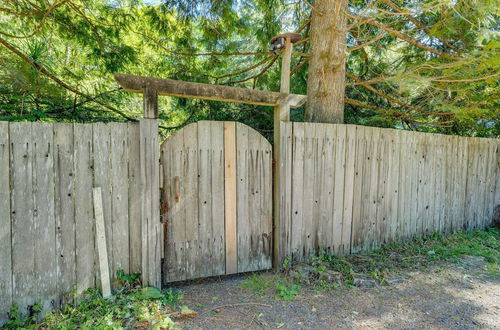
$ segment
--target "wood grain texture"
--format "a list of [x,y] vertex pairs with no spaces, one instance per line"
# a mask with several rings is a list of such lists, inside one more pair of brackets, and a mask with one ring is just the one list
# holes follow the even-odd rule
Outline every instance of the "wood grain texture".
[[54,151],[53,155],[54,159],[55,211],[56,254],[57,266],[57,277],[58,293],[63,295],[59,297],[58,307],[72,301],[71,295],[64,295],[71,291],[76,283],[76,249],[75,232],[76,228],[75,217],[74,190],[75,174],[74,153],[74,138],[73,125],[62,123],[54,123]]
[[0,122],[0,326],[3,324],[3,320],[7,320],[8,315],[7,313],[12,304],[12,251],[11,228],[11,213],[10,204],[11,200],[10,181],[10,159],[9,122]]
[[130,268],[129,263],[130,259],[129,252],[129,209],[128,205],[129,199],[128,194],[129,190],[128,157],[127,125],[122,123],[110,123],[110,147],[112,151],[110,155],[110,163],[111,169],[110,173],[111,191],[111,199],[112,229],[113,235],[112,240],[109,240],[109,244],[114,256],[113,262],[110,266],[111,274],[116,275],[116,272],[121,269],[126,273],[130,273]]
[[93,218],[93,201],[92,197],[93,177],[93,126],[90,124],[74,124],[74,160],[75,170],[74,195],[75,215],[76,277],[76,292],[78,296],[88,288],[95,286],[96,269],[94,265],[95,253],[94,245],[95,243],[95,228]]
[[224,176],[225,204],[225,238],[226,274],[233,274],[238,272],[238,256],[237,221],[237,195],[236,156],[236,128],[234,122],[224,122]]
[[[306,260],[308,256],[321,250],[337,254],[350,253],[374,249],[382,244],[396,240],[427,236],[436,231],[448,233],[464,229],[483,228],[488,225],[493,206],[498,205],[498,141],[493,139],[470,138],[347,125],[299,123],[293,123],[293,139],[281,145],[292,148],[290,189],[282,189],[281,209],[286,210],[287,203],[292,206],[290,229],[282,225],[281,230],[286,230],[278,236],[289,244],[288,255],[292,255],[296,260]],[[333,190],[333,210],[326,202]],[[335,179],[332,183],[329,177],[331,172]],[[329,146],[328,139],[332,139],[333,145]],[[334,156],[329,155],[330,148]],[[318,244],[315,243],[315,232]]]
[[33,153],[33,195],[34,199],[33,220],[35,225],[34,248],[34,256],[35,296],[40,297],[40,301],[44,311],[48,311],[56,307],[57,295],[57,265],[55,249],[56,245],[56,225],[54,207],[54,174],[53,153],[54,149],[53,134],[53,124],[49,123],[32,123]]
[[139,123],[128,123],[127,126],[128,166],[128,213],[129,247],[129,265],[130,273],[141,273],[142,265],[141,222],[140,214],[141,210],[141,193],[140,170],[140,148]]
[[108,262],[108,258],[107,253],[108,251],[107,246],[108,244],[106,236],[105,224],[103,208],[101,187],[95,187],[93,190],[93,201],[94,215],[96,226],[96,240],[98,256],[98,261],[102,294],[105,299],[111,296],[111,281],[109,272],[110,266]]
[[35,285],[36,281],[35,272],[35,239],[36,229],[34,219],[34,211],[33,170],[34,154],[32,132],[32,123],[18,123],[10,123],[11,159],[11,214],[12,246],[12,293],[15,300],[19,305],[21,315],[27,315],[29,306],[34,304],[37,297],[35,293],[36,289]]

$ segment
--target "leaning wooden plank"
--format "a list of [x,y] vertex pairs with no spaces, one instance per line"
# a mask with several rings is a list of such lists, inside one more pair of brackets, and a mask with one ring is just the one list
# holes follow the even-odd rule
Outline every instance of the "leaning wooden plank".
[[211,217],[212,221],[212,254],[212,263],[213,275],[221,275],[225,274],[225,240],[224,225],[225,221],[224,216],[225,213],[224,198],[224,123],[212,121],[211,124],[211,160],[212,174],[211,183],[212,213]]
[[234,122],[224,122],[224,147],[225,171],[224,175],[225,179],[225,235],[226,257],[226,274],[233,274],[238,272],[237,219],[237,207],[236,203],[237,199],[236,168],[236,127]]
[[139,131],[139,123],[128,123],[127,134],[128,156],[128,204],[129,236],[130,245],[129,246],[129,253],[130,259],[129,263],[130,273],[141,273],[142,260],[141,227],[140,219],[141,203],[140,174],[140,165],[139,158],[140,150],[139,146],[140,142]]
[[[103,208],[105,222],[106,236],[109,242],[113,242],[113,233],[112,226],[113,220],[112,216],[111,195],[112,191],[111,182],[112,179],[111,174],[112,172],[110,155],[112,154],[110,135],[110,124],[97,123],[93,125],[93,154],[94,160],[93,164],[94,176],[94,186],[101,187],[102,192]],[[108,264],[113,266],[113,255],[112,244],[107,244],[108,254]],[[95,263],[98,264],[97,254],[95,257]],[[115,274],[111,273],[112,278]]]
[[100,277],[102,294],[105,299],[111,296],[111,287],[109,270],[110,266],[108,262],[107,249],[107,242],[104,218],[103,211],[102,194],[100,186],[93,188],[93,201],[95,222],[96,234],[96,239],[98,255]]
[[74,124],[74,162],[75,170],[74,195],[75,215],[76,277],[77,282],[76,289],[77,296],[83,293],[86,289],[95,285],[95,277],[96,271],[94,265],[95,249],[94,251],[95,233],[93,217],[92,190],[92,180],[88,179],[93,177],[93,150],[92,135],[93,125],[87,124]]
[[19,122],[20,123],[10,123],[11,161],[11,190],[12,256],[12,265],[13,301],[19,304],[21,315],[26,316],[28,313],[28,306],[33,305],[36,300],[36,279],[34,275],[35,241],[36,228],[34,221],[34,198],[32,174],[33,172],[33,160],[34,154],[33,141],[31,128],[32,124]]
[[207,121],[200,121],[198,124],[197,136],[198,146],[198,220],[198,259],[200,263],[196,266],[199,267],[199,277],[205,277],[212,276],[213,272],[213,262],[212,258],[213,254],[212,211],[212,196],[211,192],[212,186],[212,158],[211,123]]
[[250,104],[269,106],[275,106],[279,105],[280,101],[286,98],[289,99],[288,103],[292,108],[301,106],[305,102],[306,96],[293,94],[288,95],[284,93],[271,92],[251,89],[223,86],[181,81],[177,80],[153,78],[123,74],[115,74],[115,79],[126,91],[140,93],[146,88],[157,91],[159,95],[192,98]]
[[112,239],[108,241],[113,251],[113,262],[110,266],[111,274],[116,275],[118,270],[123,270],[127,275],[130,271],[129,238],[128,190],[129,191],[128,155],[127,134],[127,123],[110,123],[110,144],[111,148],[110,161],[111,170],[110,174],[111,188],[111,200],[112,230],[113,234]]
[[0,122],[0,327],[3,323],[3,320],[8,320],[8,312],[12,304],[12,252],[11,229],[10,194],[10,159],[9,122]]
[[[312,198],[312,216],[311,239],[310,246],[311,254],[315,253],[319,250],[321,239],[320,232],[321,234],[321,227],[320,219],[322,200],[322,187],[324,179],[324,165],[323,158],[321,154],[322,152],[323,138],[326,125],[319,123],[315,125],[314,135],[310,137],[313,138],[312,158],[313,162],[312,167],[312,172],[309,174],[312,181],[312,188],[311,192]],[[320,248],[324,248],[322,244]]]
[[54,123],[54,171],[55,199],[56,241],[57,275],[58,292],[59,296],[57,305],[63,305],[72,301],[72,297],[69,293],[73,290],[73,287],[76,282],[76,259],[75,226],[74,183],[75,178],[73,138],[73,125],[65,123]]
[[341,254],[350,254],[351,234],[352,230],[353,208],[354,190],[356,146],[356,126],[351,125],[347,125],[346,136],[346,150],[345,155],[346,159],[345,168],[344,191],[343,212],[342,242]]
[[390,161],[392,160],[388,143],[388,139],[390,141],[390,129],[379,129],[380,133],[379,144],[378,142],[379,150],[377,155],[378,177],[378,186],[375,205],[376,211],[376,224],[374,230],[374,239],[373,248],[379,248],[386,240],[386,236],[388,232],[389,223],[387,221],[388,216],[387,213],[387,209],[385,203],[386,196],[388,195],[387,179]]

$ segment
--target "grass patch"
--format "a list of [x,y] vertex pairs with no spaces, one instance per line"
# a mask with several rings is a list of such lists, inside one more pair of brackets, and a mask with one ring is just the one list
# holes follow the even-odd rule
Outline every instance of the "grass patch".
[[487,269],[494,275],[499,273],[500,249],[500,230],[495,228],[456,233],[450,236],[444,236],[436,233],[425,239],[417,239],[406,242],[397,242],[385,245],[381,248],[370,253],[363,253],[340,257],[323,253],[312,259],[312,264],[318,267],[322,265],[346,275],[357,274],[368,274],[377,279],[382,279],[385,273],[419,269],[439,261],[445,261],[453,263],[461,263],[463,255],[483,257],[488,264]]
[[[66,329],[82,328],[99,329],[120,329],[126,327],[140,327],[158,329],[162,328],[169,329],[176,329],[175,324],[169,316],[177,310],[183,311],[187,306],[179,306],[183,299],[182,292],[170,289],[162,291],[151,287],[144,288],[125,286],[109,299],[103,298],[100,290],[93,288],[87,290],[79,299],[79,304],[69,304],[60,310],[55,310],[45,315],[44,319],[40,319],[41,308],[35,306],[30,317],[21,317],[17,305],[13,305],[9,314],[11,319],[4,325],[4,329],[15,329],[22,328],[37,329],[41,328]],[[127,279],[134,282],[138,277],[133,276]]]

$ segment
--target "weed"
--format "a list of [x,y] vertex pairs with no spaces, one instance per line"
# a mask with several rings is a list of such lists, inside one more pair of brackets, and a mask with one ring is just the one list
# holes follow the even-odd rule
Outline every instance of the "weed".
[[485,261],[489,263],[488,268],[493,275],[500,261],[500,230],[495,228],[456,233],[447,237],[438,233],[434,233],[427,238],[420,238],[405,242],[394,242],[383,246],[379,249],[370,253],[364,253],[345,256],[338,256],[322,253],[312,259],[312,265],[319,269],[325,265],[331,269],[344,274],[344,278],[348,278],[353,274],[368,274],[379,281],[383,281],[385,275],[389,272],[417,269],[423,266],[427,266],[437,261],[444,261],[454,263],[461,263],[464,255],[477,256],[483,257]]
[[271,286],[272,282],[271,280],[267,279],[266,279],[260,274],[252,274],[245,280],[241,284],[243,288],[260,295],[264,295],[267,289]]
[[17,305],[13,305],[8,323],[3,326],[7,329],[22,328],[57,328],[61,329],[74,328],[89,328],[110,329],[139,326],[149,326],[154,324],[154,328],[162,328],[171,329],[176,327],[169,317],[169,313],[179,306],[182,299],[182,292],[170,289],[162,291],[152,287],[141,288],[137,287],[130,288],[130,283],[134,283],[138,279],[134,276],[121,274],[121,281],[125,281],[125,288],[121,288],[115,295],[108,299],[103,298],[100,290],[93,288],[87,290],[79,298],[78,305],[67,304],[62,310],[55,310],[47,314],[40,323],[37,315],[41,311],[41,307],[32,308],[35,314],[27,318],[22,318]]
[[289,301],[293,300],[298,293],[300,289],[300,285],[296,284],[292,284],[289,286],[281,282],[277,282],[276,284],[276,288],[278,292],[278,294],[275,298],[282,299],[288,301]]

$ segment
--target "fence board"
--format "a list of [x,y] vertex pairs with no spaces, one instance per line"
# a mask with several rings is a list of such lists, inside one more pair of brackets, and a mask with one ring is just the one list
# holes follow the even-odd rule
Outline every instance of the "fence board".
[[362,247],[362,242],[363,238],[361,234],[363,224],[362,219],[362,207],[363,190],[364,162],[366,147],[367,146],[365,137],[366,127],[356,126],[356,146],[355,167],[355,171],[353,195],[353,203],[351,241],[351,252],[355,253],[360,251]]
[[127,126],[128,136],[127,140],[128,150],[128,207],[129,233],[129,254],[130,258],[129,263],[130,273],[141,273],[142,263],[141,225],[141,198],[140,165],[139,154],[140,156],[140,146],[139,125],[136,123],[128,123]]
[[84,125],[78,125],[74,124],[74,153],[75,175],[74,192],[75,214],[75,226],[76,232],[75,236],[76,254],[76,279],[77,284],[76,289],[78,295],[88,288],[95,286],[95,278],[94,255],[96,250],[94,250],[95,232],[93,217],[92,190],[92,180],[88,180],[93,177],[93,159],[92,126],[88,124]]
[[32,123],[33,163],[33,185],[34,201],[33,220],[35,225],[34,248],[34,262],[35,288],[36,296],[41,297],[40,302],[43,307],[43,311],[47,311],[55,307],[57,291],[57,271],[55,249],[56,236],[55,238],[56,227],[54,211],[54,188],[53,155],[54,146],[53,141],[53,124],[47,123]]
[[15,297],[23,316],[28,313],[27,307],[35,303],[35,285],[36,281],[34,271],[34,259],[35,255],[34,248],[35,237],[34,208],[34,197],[32,177],[33,165],[33,142],[31,128],[31,123],[10,123],[11,159],[11,167],[12,171],[11,184],[12,188],[11,195],[12,252],[13,297]]
[[[93,153],[94,187],[101,187],[103,211],[106,235],[106,239],[111,243],[113,240],[113,234],[112,225],[114,220],[112,216],[111,192],[112,192],[111,183],[112,177],[109,175],[112,170],[110,157],[111,151],[110,127],[109,124],[97,123],[93,125],[93,134],[92,138],[93,142]],[[108,256],[108,265],[110,273],[113,279],[115,274],[113,274],[112,269],[114,254],[112,250],[112,244],[107,244]],[[94,255],[94,264],[99,264],[99,260],[97,254]],[[99,272],[96,272],[96,277],[99,278]],[[100,283],[99,279],[96,283]]]
[[345,179],[345,153],[346,125],[335,125],[336,129],[336,139],[334,140],[335,148],[334,186],[333,213],[333,239],[332,243],[333,251],[337,254],[342,254],[342,231],[344,219],[343,214],[343,210]]
[[185,208],[186,251],[186,270],[188,278],[194,278],[199,277],[198,272],[200,268],[198,254],[198,192],[198,142],[197,135],[198,133],[197,126],[193,129],[183,130],[184,138],[184,151],[185,149],[184,167],[185,193],[184,198],[187,205],[193,206]]
[[63,305],[68,302],[72,301],[72,297],[68,293],[73,290],[73,286],[76,282],[76,260],[75,256],[76,252],[75,235],[75,216],[74,194],[73,190],[74,186],[74,173],[75,171],[73,159],[74,153],[73,125],[58,123],[54,123],[54,166],[55,204],[56,245],[57,271],[57,278],[58,292],[63,295],[57,303],[58,306]]
[[0,325],[2,324],[1,320],[7,319],[7,313],[12,304],[12,263],[11,218],[11,213],[10,204],[11,200],[10,183],[10,160],[9,122],[0,122]]
[[248,203],[250,192],[250,174],[249,170],[250,160],[249,139],[248,134],[249,129],[246,125],[236,124],[236,144],[235,148],[236,156],[236,193],[237,197],[236,202],[237,229],[238,261],[238,272],[243,272],[250,271],[252,267],[251,263],[252,259],[251,240],[252,230],[251,225],[250,212],[249,208],[252,206]]
[[[170,166],[170,171],[163,176],[167,179],[163,186],[166,190],[166,198],[163,199],[166,206],[167,236],[167,242],[165,255],[167,264],[166,275],[168,281],[185,280],[183,273],[185,262],[185,242],[186,238],[184,202],[185,195],[184,190],[184,185],[180,181],[184,179],[183,166],[183,144],[184,137],[182,132],[178,132],[169,138],[170,141],[163,150],[165,159],[164,164]],[[196,124],[192,124],[183,129],[196,129]],[[165,165],[164,169],[169,169]],[[147,236],[143,233],[143,237]]]
[[294,124],[293,128],[292,171],[292,180],[293,178],[291,195],[292,201],[292,219],[291,232],[292,236],[291,245],[291,252],[294,259],[302,259],[304,255],[303,243],[304,244],[302,233],[304,229],[304,224],[302,220],[304,218],[303,209],[303,200],[304,162],[304,126],[300,125]]
[[346,132],[346,164],[344,188],[343,214],[342,243],[341,254],[350,254],[351,236],[352,229],[353,209],[354,187],[356,152],[356,127],[352,126],[348,126]]
[[121,269],[126,273],[130,273],[130,268],[129,263],[130,259],[129,252],[129,211],[128,203],[129,199],[128,194],[129,189],[128,184],[128,155],[127,134],[128,136],[127,125],[120,123],[110,123],[110,147],[112,151],[110,154],[110,162],[111,170],[110,174],[111,188],[111,209],[112,229],[113,235],[112,240],[108,240],[108,249],[113,250],[113,263],[110,267],[111,275],[116,277],[116,272]]
[[224,123],[211,121],[210,124],[211,139],[212,167],[211,194],[212,200],[212,241],[213,249],[212,261],[213,276],[225,274],[225,248],[224,225],[224,152]]
[[212,228],[212,200],[211,189],[212,171],[213,167],[212,162],[212,158],[213,154],[211,148],[212,143],[211,136],[211,126],[210,122],[198,122],[197,138],[198,142],[198,210],[198,224],[197,229],[199,237],[198,250],[198,257],[206,264],[203,266],[199,265],[200,269],[199,277],[205,277],[212,276],[213,272],[213,262],[212,258],[214,254],[212,240],[213,235]]

